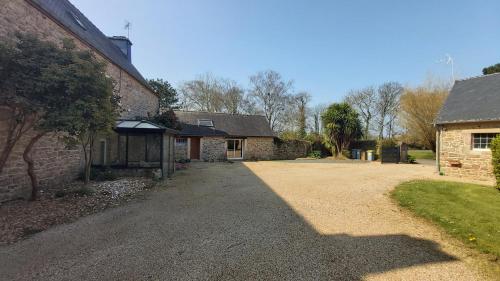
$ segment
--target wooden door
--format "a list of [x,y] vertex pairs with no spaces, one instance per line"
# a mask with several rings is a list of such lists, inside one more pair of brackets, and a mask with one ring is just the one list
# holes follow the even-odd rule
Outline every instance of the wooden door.
[[200,138],[198,137],[194,137],[190,138],[190,159],[200,159]]

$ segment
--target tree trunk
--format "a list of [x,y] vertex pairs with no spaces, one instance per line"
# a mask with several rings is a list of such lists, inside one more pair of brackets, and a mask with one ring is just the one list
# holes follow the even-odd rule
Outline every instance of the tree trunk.
[[91,132],[87,137],[88,138],[85,146],[85,144],[84,143],[83,147],[85,158],[85,171],[84,184],[87,185],[90,181],[91,170],[92,160],[92,149],[94,140],[94,136]]
[[1,174],[10,155],[14,147],[17,142],[18,138],[13,139],[13,132],[9,131],[7,138],[7,140],[0,155],[0,174]]
[[366,119],[366,123],[364,131],[364,139],[367,140],[368,140],[369,136],[369,121],[367,120]]
[[[10,121],[12,122],[9,127],[5,144],[0,155],[0,174],[1,174],[12,151],[16,144],[23,135],[31,126],[26,127],[26,122],[25,118],[22,118],[22,121],[18,123],[17,121]],[[13,119],[17,118],[14,113]]]
[[26,163],[27,163],[28,167],[27,172],[30,178],[32,187],[31,196],[30,200],[32,201],[36,200],[38,192],[39,187],[37,178],[36,174],[34,170],[34,162],[32,158],[31,152],[33,147],[39,139],[45,135],[45,132],[41,132],[34,136],[30,141],[26,147],[23,153],[23,158]]

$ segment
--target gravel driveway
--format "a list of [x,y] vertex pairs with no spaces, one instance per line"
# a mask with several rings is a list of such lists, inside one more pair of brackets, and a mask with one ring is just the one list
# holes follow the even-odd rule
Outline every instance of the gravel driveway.
[[401,180],[433,176],[433,167],[422,165],[381,165],[377,163],[334,163],[311,161],[278,161],[225,164],[194,163],[188,170],[178,172],[167,189],[151,192],[147,199],[81,219],[74,223],[56,227],[18,243],[0,248],[0,279],[7,280],[481,280],[466,252],[453,242],[448,242],[437,229],[401,211],[386,194]]

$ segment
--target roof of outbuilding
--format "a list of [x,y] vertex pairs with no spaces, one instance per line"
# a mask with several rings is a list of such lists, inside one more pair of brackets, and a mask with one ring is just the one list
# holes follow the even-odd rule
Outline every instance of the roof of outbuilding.
[[173,135],[178,135],[179,131],[173,129],[167,128],[161,125],[145,120],[118,120],[115,125],[114,130],[120,132],[144,132],[142,133],[149,132],[162,132]]
[[[275,137],[276,135],[271,129],[265,117],[260,115],[246,115],[238,114],[216,113],[189,111],[174,111],[182,127],[180,135],[187,136],[230,136],[253,137]],[[198,126],[198,120],[212,120],[214,127]]]
[[67,0],[31,0],[29,1],[38,7],[82,40],[94,48],[99,52],[128,73],[149,89],[144,78],[136,68],[132,64],[115,44],[94,25],[89,19]]
[[479,122],[490,121],[500,121],[500,73],[487,75],[456,81],[436,120],[435,124]]

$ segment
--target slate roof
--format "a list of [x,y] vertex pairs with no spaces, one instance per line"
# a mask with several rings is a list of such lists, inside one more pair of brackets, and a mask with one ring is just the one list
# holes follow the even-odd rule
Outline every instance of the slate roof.
[[[174,111],[181,124],[182,128],[180,132],[180,136],[213,136],[236,137],[276,137],[275,133],[271,129],[265,117],[258,115],[245,115],[237,114],[215,113],[188,111]],[[212,120],[214,126],[212,127],[198,126],[198,120]]]
[[436,124],[458,123],[492,121],[500,121],[500,73],[496,73],[463,80],[456,81],[436,120]]
[[[67,0],[31,0],[29,1],[49,15],[59,23],[68,29],[83,41],[85,42],[94,48],[99,52],[128,73],[149,89],[145,80],[136,68],[128,61],[126,57],[117,46],[92,23],[89,19]],[[72,16],[76,14],[77,20]],[[84,27],[80,26],[79,21]]]

